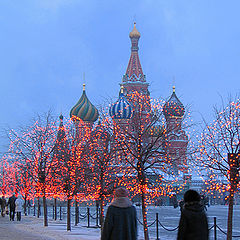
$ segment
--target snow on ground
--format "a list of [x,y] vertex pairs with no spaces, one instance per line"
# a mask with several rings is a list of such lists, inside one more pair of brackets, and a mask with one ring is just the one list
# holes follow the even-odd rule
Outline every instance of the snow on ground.
[[67,240],[95,240],[100,239],[100,229],[98,228],[88,228],[85,226],[77,225],[79,226],[72,226],[72,230],[70,231],[66,231],[66,225],[65,221],[61,221],[59,220],[55,221],[51,219],[48,220],[49,226],[44,228],[43,223],[43,218],[38,218],[31,216],[26,216],[27,219],[31,222],[27,224],[23,222],[24,223],[17,223],[16,228],[20,229],[21,230],[39,235],[46,238],[46,239]]
[[[51,213],[49,213],[49,227],[43,227],[43,219],[30,216],[23,216],[23,222],[15,224],[15,227],[21,230],[40,235],[45,239],[68,240],[96,240],[100,239],[100,228],[87,228],[87,219],[81,220],[78,226],[74,226],[74,216],[72,216],[72,231],[66,232],[66,215],[64,214],[64,219],[56,221],[52,220]],[[151,206],[148,210],[148,220],[149,226],[155,219],[156,213],[158,213],[160,222],[168,229],[172,229],[178,226],[180,214],[179,208],[175,209],[170,206],[164,206],[158,207]],[[207,213],[209,221],[209,227],[213,226],[213,217],[217,217],[217,223],[219,227],[226,231],[227,225],[227,216],[228,206],[209,206]],[[238,205],[234,207],[233,235],[240,235],[240,206]],[[176,239],[177,230],[169,232],[165,230],[159,226],[159,238],[165,240],[171,240]],[[156,226],[155,224],[149,228],[150,240],[156,239]],[[138,224],[139,240],[143,240],[143,229],[141,225],[142,224]],[[227,237],[218,230],[217,233],[217,240],[225,240]],[[138,219],[142,222],[141,209],[137,206]],[[91,226],[95,226],[97,221],[93,219],[91,221]],[[81,208],[80,214],[86,213],[86,208]],[[213,230],[210,231],[210,240],[214,239],[213,238]],[[94,215],[95,208],[91,208],[91,214]],[[240,238],[233,238],[236,239],[240,239]]]

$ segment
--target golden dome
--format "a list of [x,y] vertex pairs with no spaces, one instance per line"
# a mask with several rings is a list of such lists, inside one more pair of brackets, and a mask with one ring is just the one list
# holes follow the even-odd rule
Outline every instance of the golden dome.
[[131,38],[135,38],[133,37],[137,38],[140,38],[141,35],[140,34],[136,28],[136,23],[134,23],[134,27],[132,31],[130,32],[129,37]]

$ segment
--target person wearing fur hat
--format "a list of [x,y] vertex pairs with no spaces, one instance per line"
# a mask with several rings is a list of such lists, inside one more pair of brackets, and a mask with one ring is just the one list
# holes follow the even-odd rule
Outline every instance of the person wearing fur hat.
[[128,191],[124,188],[121,187],[116,189],[114,195],[114,199],[108,208],[101,236],[101,240],[137,240],[137,220],[136,209],[131,202],[128,197]]
[[177,240],[208,240],[209,238],[208,222],[206,214],[204,208],[204,206],[200,204],[201,197],[200,197],[199,193],[194,190],[189,189],[184,195],[184,205],[181,214],[179,225]]

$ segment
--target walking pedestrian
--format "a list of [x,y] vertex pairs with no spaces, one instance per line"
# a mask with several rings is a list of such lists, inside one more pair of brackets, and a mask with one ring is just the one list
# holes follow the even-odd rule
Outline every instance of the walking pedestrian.
[[16,198],[14,193],[9,199],[8,202],[9,207],[10,205],[10,216],[9,214],[10,218],[10,221],[14,221],[15,215],[15,202]]
[[1,200],[1,213],[2,217],[4,217],[6,212],[5,209],[6,211],[6,200],[4,196],[3,196]]
[[17,217],[17,221],[21,221],[21,216],[23,203],[23,199],[22,201],[20,194],[16,199],[15,203],[16,207],[15,212],[16,210]]
[[137,220],[136,209],[131,202],[128,197],[128,191],[124,188],[121,187],[116,189],[114,194],[116,196],[108,208],[103,228],[101,236],[101,240],[137,240]]
[[200,204],[201,197],[200,197],[199,193],[194,190],[189,189],[184,195],[184,201],[185,203],[182,210],[179,225],[177,240],[208,240],[209,238],[208,222],[206,214],[204,210],[204,206]]

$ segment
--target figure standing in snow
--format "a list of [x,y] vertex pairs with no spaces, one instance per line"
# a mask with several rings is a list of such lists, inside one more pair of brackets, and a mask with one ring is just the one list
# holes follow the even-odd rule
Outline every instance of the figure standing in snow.
[[182,211],[181,214],[179,225],[177,240],[208,240],[209,238],[208,222],[206,214],[204,210],[204,206],[200,204],[201,197],[200,197],[199,193],[194,190],[189,189],[184,195],[184,201],[185,203]]
[[1,214],[3,218],[5,216],[6,204],[6,200],[4,196],[3,196],[1,200]]
[[14,221],[15,213],[15,202],[16,198],[14,193],[9,199],[8,202],[9,207],[10,205],[10,221]]
[[22,209],[23,202],[21,198],[21,196],[18,196],[15,202],[16,209],[15,209],[17,216],[17,221],[21,221],[21,217]]
[[132,204],[132,203],[127,196],[128,196],[128,191],[124,188],[120,187],[115,190],[115,197],[114,199],[108,208],[104,224],[103,230],[101,236],[101,240],[136,240],[137,238],[137,220],[136,209]]

